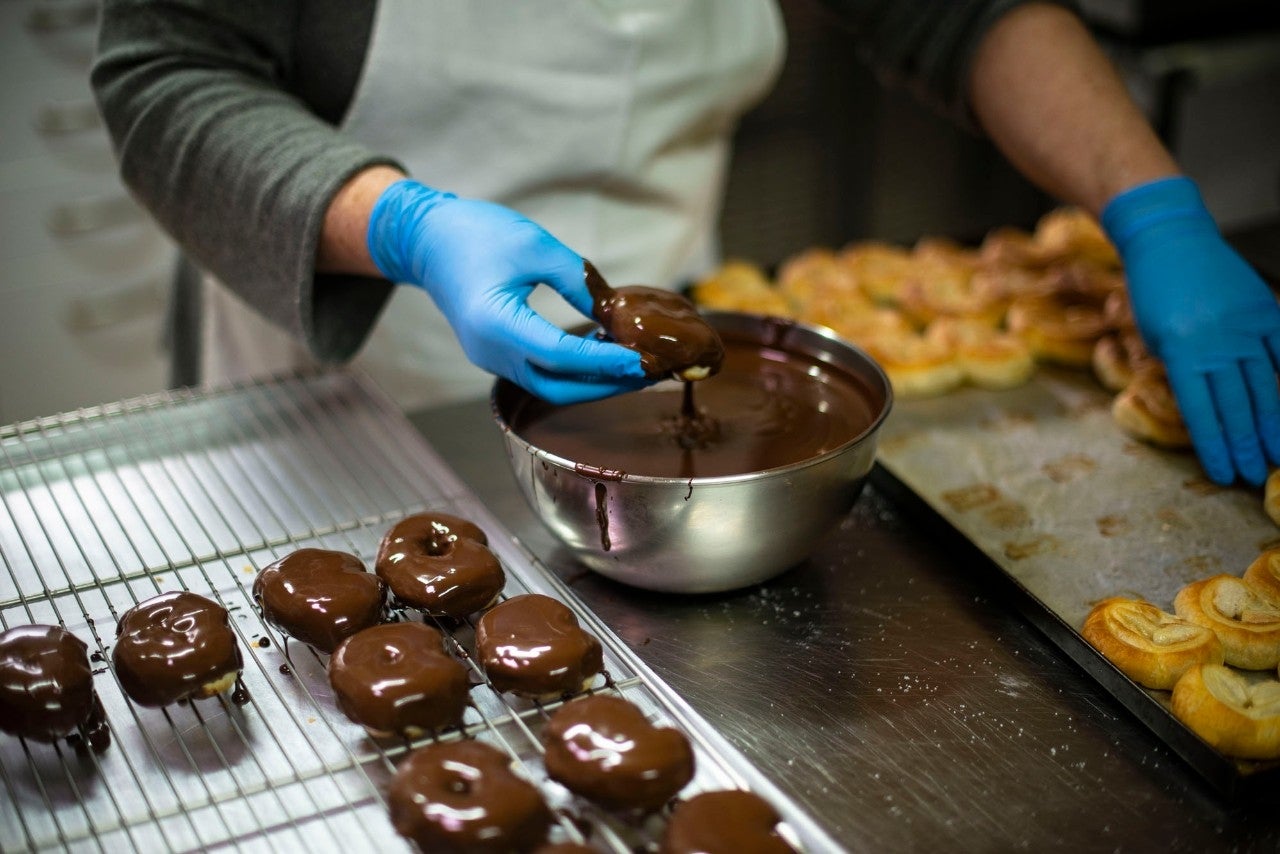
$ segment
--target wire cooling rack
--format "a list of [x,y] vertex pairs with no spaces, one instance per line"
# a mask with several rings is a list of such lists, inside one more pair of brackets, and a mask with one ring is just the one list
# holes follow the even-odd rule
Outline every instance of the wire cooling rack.
[[[640,706],[653,722],[680,727],[694,743],[698,773],[682,795],[718,788],[751,788],[777,806],[799,846],[812,853],[839,850],[829,837],[636,658],[626,646],[506,531],[393,406],[360,375],[346,371],[300,375],[210,391],[165,393],[0,428],[0,630],[31,623],[60,624],[89,644],[96,671],[95,684],[108,716],[113,745],[103,753],[0,736],[0,850],[325,850],[358,844],[368,850],[405,850],[389,821],[383,791],[401,755],[433,739],[480,738],[507,752],[519,771],[539,785],[558,816],[551,839],[588,842],[604,851],[629,852],[649,846],[660,830],[661,816],[641,821],[597,810],[547,779],[541,762],[540,727],[554,705],[518,700],[483,685],[475,690],[462,726],[411,742],[373,740],[336,709],[325,671],[327,658],[285,638],[258,617],[250,593],[256,570],[299,547],[333,548],[355,553],[370,567],[379,541],[389,527],[407,514],[431,508],[470,518],[485,530],[509,577],[504,595],[541,592],[566,602],[604,646],[606,671],[590,690],[615,692]],[[125,697],[108,663],[118,617],[139,601],[178,588],[212,597],[229,610],[245,661],[243,679],[251,697],[243,707],[220,697],[159,709],[136,707]],[[451,650],[483,681],[473,658],[472,626],[443,627]]]

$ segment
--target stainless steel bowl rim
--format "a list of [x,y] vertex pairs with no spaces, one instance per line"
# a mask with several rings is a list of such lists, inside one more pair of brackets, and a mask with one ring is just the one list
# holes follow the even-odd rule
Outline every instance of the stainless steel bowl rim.
[[[561,457],[531,444],[516,432],[501,414],[498,402],[498,392],[505,379],[496,380],[490,392],[491,415],[498,426],[529,453],[545,461],[589,479],[619,481],[631,483],[715,485],[784,477],[818,464],[865,440],[876,433],[893,408],[894,398],[892,386],[880,365],[868,354],[827,327],[776,318],[777,324],[810,332],[856,352],[873,368],[883,384],[885,400],[880,412],[863,431],[841,444],[817,456],[791,464],[755,472],[709,477],[678,478],[633,474],[619,471],[615,477],[608,469],[592,467],[582,470],[584,464]],[[735,312],[705,312],[708,317],[741,315],[758,321],[766,318]],[[568,329],[570,334],[582,335],[600,327],[593,324]]]

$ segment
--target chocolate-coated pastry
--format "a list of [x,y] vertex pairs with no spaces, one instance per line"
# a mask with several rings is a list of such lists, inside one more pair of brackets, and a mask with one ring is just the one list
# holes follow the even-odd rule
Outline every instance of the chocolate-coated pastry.
[[325,653],[330,653],[346,638],[381,621],[384,612],[386,584],[380,577],[367,571],[358,557],[344,552],[305,547],[285,556],[265,567],[258,573],[253,586],[253,597],[260,607],[264,619],[288,635]]
[[484,614],[476,625],[476,644],[478,656],[486,674],[497,690],[528,697],[554,697],[580,690],[603,668],[602,648],[598,640],[580,627],[574,613],[559,601],[544,595],[531,593],[512,597]]
[[620,344],[640,353],[642,366],[648,378],[672,377],[687,381],[701,380],[718,372],[724,357],[724,346],[719,335],[698,313],[692,302],[675,292],[639,285],[611,288],[591,262],[585,262],[586,285],[593,300],[593,314],[608,335]]
[[384,737],[399,734],[414,738],[428,731],[455,726],[461,722],[469,697],[470,683],[465,666],[444,651],[442,633],[422,623],[403,622],[378,625],[361,631],[340,644],[329,660],[328,673],[338,706],[351,720],[364,726],[375,737]]
[[487,537],[479,527],[467,520],[446,513],[426,512],[406,517],[391,528],[381,541],[375,563],[375,572],[388,584],[397,600],[432,616],[461,619],[491,604],[505,586],[505,575],[498,559],[487,547]]
[[543,845],[534,850],[533,854],[596,854],[596,849],[584,844],[569,842],[561,842]]
[[692,779],[695,764],[693,751],[686,736],[677,729],[653,726],[635,704],[616,696],[600,694],[567,702],[550,717],[542,733],[548,775],[571,791],[607,808],[653,810],[662,806]]
[[85,643],[62,627],[46,625],[26,625],[12,628],[0,634],[0,730],[16,736],[42,742],[51,742],[83,732],[96,751],[104,750],[110,740],[103,708],[92,684],[93,675]]
[[751,792],[735,790],[705,792],[676,805],[664,831],[659,850],[660,854],[789,854],[795,854],[795,849],[778,834],[776,827],[781,819],[777,812],[766,800]]
[[387,791],[391,822],[399,834],[415,843],[422,851],[437,854],[474,854],[478,852],[517,852],[530,850],[544,840],[553,817],[537,787],[513,773],[509,756],[482,741],[433,742],[413,752],[401,763]]
[[122,687],[131,700],[142,706],[161,707],[186,698],[209,697],[226,690],[234,684],[242,667],[242,657],[225,608],[200,595],[185,591],[177,591],[158,595],[136,605],[121,616],[117,629],[117,641],[112,653],[113,665]]

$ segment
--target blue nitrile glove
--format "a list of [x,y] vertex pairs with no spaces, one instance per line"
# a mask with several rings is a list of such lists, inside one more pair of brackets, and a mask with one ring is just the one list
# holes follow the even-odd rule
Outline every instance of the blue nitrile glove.
[[549,285],[589,319],[592,303],[585,284],[583,259],[534,223],[508,208],[432,189],[412,180],[402,180],[385,189],[372,210],[367,235],[368,250],[376,266],[390,281],[421,285],[430,295],[454,331],[467,357],[477,366],[508,379],[551,403],[564,404],[600,398],[647,385],[638,353],[618,345],[569,335],[533,311],[526,301],[538,283]]
[[1256,272],[1223,240],[1194,183],[1185,177],[1170,177],[1139,185],[1114,197],[1102,212],[1101,223],[1122,257],[1135,319],[1149,349],[1165,363],[1171,386],[1201,462],[1211,480],[1224,485],[1232,483],[1238,474],[1251,484],[1262,484],[1267,474],[1267,458],[1280,463],[1280,399],[1276,372],[1280,361],[1280,305]]

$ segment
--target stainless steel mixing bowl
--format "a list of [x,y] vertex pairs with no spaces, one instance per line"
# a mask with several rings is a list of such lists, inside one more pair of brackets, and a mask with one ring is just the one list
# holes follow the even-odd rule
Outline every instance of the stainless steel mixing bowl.
[[492,396],[493,417],[502,429],[515,480],[536,515],[586,566],[612,579],[650,590],[687,593],[718,592],[760,583],[803,561],[827,533],[850,511],[874,462],[878,432],[892,405],[892,392],[885,374],[870,357],[825,329],[739,313],[722,312],[705,315],[724,339],[808,356],[860,379],[871,397],[873,421],[863,433],[825,454],[788,466],[733,476],[686,479],[601,473],[533,446],[511,429],[511,418],[527,393],[502,379],[495,384]]

